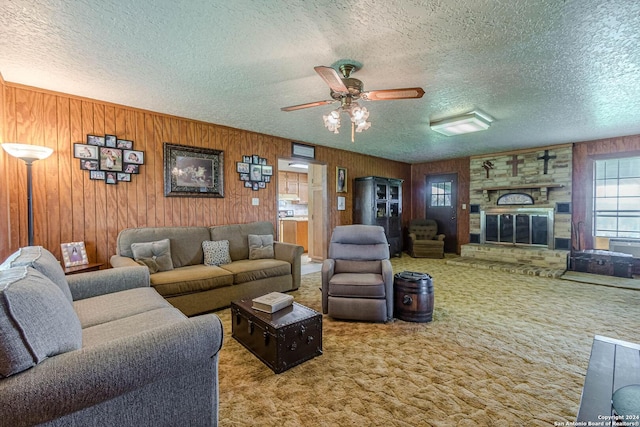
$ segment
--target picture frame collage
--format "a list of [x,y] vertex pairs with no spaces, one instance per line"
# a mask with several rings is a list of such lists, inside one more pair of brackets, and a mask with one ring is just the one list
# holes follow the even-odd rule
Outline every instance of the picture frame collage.
[[266,188],[267,183],[271,182],[273,174],[273,166],[268,164],[267,163],[267,159],[254,154],[252,155],[243,155],[242,162],[236,162],[236,169],[239,174],[240,180],[244,182],[244,188],[250,188],[254,191],[258,191]]
[[87,134],[86,143],[73,143],[73,157],[79,159],[80,169],[88,171],[90,180],[99,180],[103,181],[107,184],[114,185],[120,182],[131,182],[133,175],[140,173],[140,166],[144,164],[144,151],[134,149],[132,140],[118,139],[116,135],[107,134],[105,135],[97,135]]

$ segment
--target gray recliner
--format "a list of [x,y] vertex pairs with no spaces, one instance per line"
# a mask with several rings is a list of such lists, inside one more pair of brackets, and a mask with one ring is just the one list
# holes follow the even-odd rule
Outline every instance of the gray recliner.
[[333,318],[365,321],[386,322],[393,319],[393,273],[389,257],[389,245],[382,227],[369,225],[348,225],[335,227],[329,246],[328,258],[324,260],[322,268],[322,304],[323,312]]

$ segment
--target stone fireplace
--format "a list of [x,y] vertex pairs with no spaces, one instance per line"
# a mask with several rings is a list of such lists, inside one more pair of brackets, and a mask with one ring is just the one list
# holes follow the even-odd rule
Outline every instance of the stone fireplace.
[[571,242],[572,145],[567,144],[544,148],[476,156],[470,158],[470,182],[469,189],[470,211],[470,243],[461,247],[461,254],[463,258],[532,266],[558,270],[565,268]]

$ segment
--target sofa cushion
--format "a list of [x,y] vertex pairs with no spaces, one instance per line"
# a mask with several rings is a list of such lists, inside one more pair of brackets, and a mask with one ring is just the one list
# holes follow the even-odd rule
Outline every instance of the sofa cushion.
[[330,296],[347,297],[385,298],[385,286],[383,278],[380,274],[366,273],[340,273],[332,276],[329,282],[328,292]]
[[116,339],[126,338],[160,326],[164,327],[168,325],[183,322],[186,316],[172,306],[169,307],[159,308],[135,314],[108,322],[99,324],[83,329],[83,348],[86,348]]
[[203,252],[201,243],[206,240],[224,240],[222,239],[210,239],[209,227],[187,226],[182,227],[151,227],[131,228],[120,231],[118,235],[116,253],[124,257],[134,258],[131,248],[132,243],[149,242],[165,239],[170,239],[171,255],[174,268],[190,265],[203,264]]
[[257,235],[251,234],[248,235],[249,253],[249,259],[252,260],[270,258],[274,258],[273,239],[273,235],[269,234],[265,235]]
[[33,367],[48,357],[82,348],[82,332],[79,320],[71,304],[58,286],[43,274],[33,268],[21,266],[0,271],[0,376],[6,377]]
[[240,284],[252,281],[275,277],[291,275],[291,264],[285,261],[273,259],[261,259],[257,260],[239,260],[220,267],[233,273],[233,284]]
[[164,297],[168,297],[188,294],[200,292],[232,285],[233,283],[233,275],[228,271],[221,267],[213,266],[207,266],[201,264],[183,267],[166,272],[161,272],[151,275],[151,285],[158,293]]
[[58,286],[68,300],[72,302],[72,296],[64,272],[60,263],[49,251],[41,246],[31,246],[21,248],[6,259],[0,267],[0,270],[13,267],[25,266],[29,266],[40,272]]
[[73,305],[81,324],[82,328],[86,328],[139,314],[145,312],[160,308],[171,307],[169,303],[150,287],[141,287],[118,292],[106,294],[90,298],[74,301]]
[[203,249],[204,255],[204,264],[208,266],[217,266],[230,263],[231,259],[229,253],[229,240],[223,240],[221,241],[206,241],[202,242]]
[[275,235],[273,224],[266,221],[262,221],[245,224],[240,224],[216,226],[210,227],[210,240],[228,240],[230,253],[232,261],[245,260],[249,258],[248,234],[264,235],[268,234]]
[[134,259],[137,261],[139,260],[146,264],[144,260],[154,260],[157,266],[157,271],[169,271],[174,269],[171,256],[170,243],[170,239],[163,239],[158,241],[137,243],[132,243],[131,248]]
[[153,274],[159,272],[159,268],[158,264],[155,259],[151,258],[141,258],[135,260],[137,263],[148,268],[149,272],[149,274]]

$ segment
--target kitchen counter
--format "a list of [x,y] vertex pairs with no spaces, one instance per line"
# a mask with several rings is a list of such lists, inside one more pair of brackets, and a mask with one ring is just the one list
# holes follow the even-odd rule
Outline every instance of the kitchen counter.
[[288,217],[279,219],[280,237],[280,241],[288,243],[291,243],[303,246],[304,252],[308,252],[308,217]]

